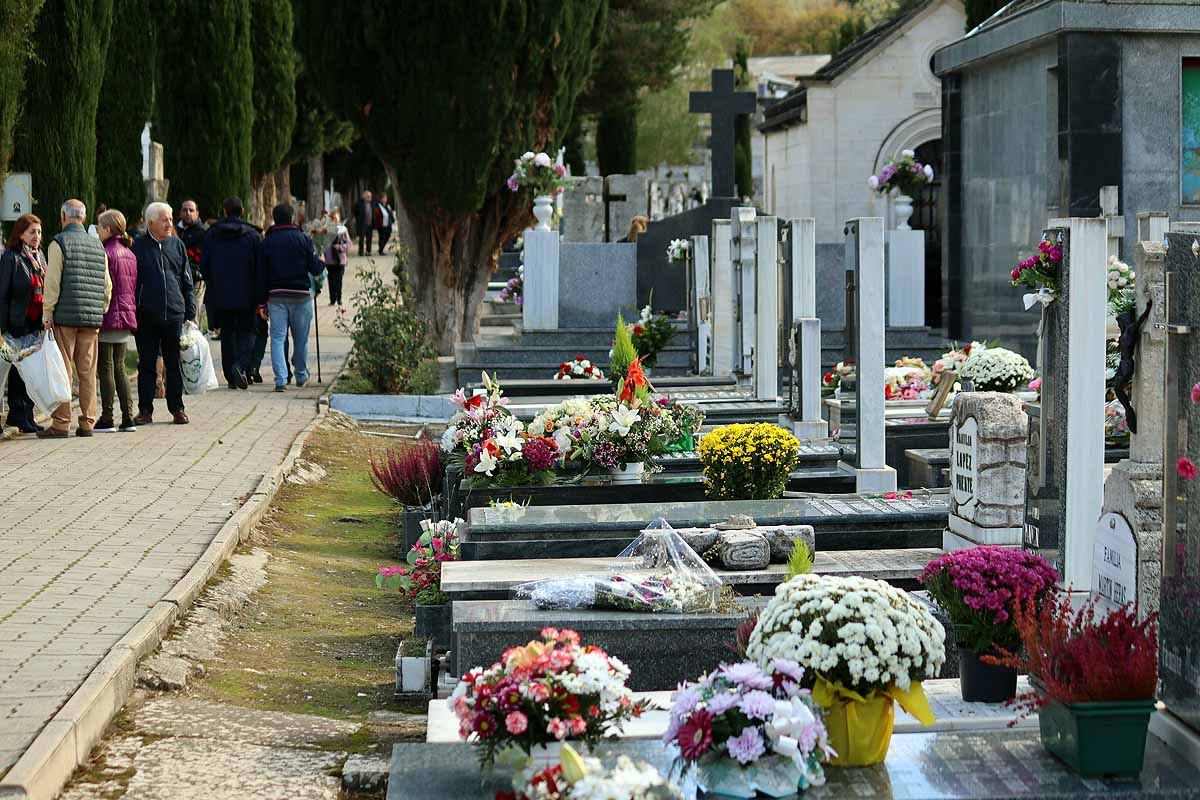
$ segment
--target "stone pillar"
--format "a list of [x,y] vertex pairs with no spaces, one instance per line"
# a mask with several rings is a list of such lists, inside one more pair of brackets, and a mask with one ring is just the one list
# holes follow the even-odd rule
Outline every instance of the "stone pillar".
[[732,257],[732,224],[730,220],[714,220],[712,224],[712,281],[710,310],[713,350],[712,375],[723,378],[733,373],[737,362],[736,333],[736,295]]
[[711,267],[708,236],[698,235],[691,237],[690,267],[694,276],[694,304],[690,312],[693,316],[697,332],[697,374],[710,374],[712,369],[711,278]]
[[896,490],[896,471],[886,465],[885,454],[884,402],[885,322],[884,224],[882,218],[854,218],[846,223],[846,265],[852,265],[856,271],[855,313],[858,324],[855,341],[857,372],[856,408],[857,418],[856,465],[856,491],[860,493],[887,492]]
[[[1109,536],[1131,535],[1134,543],[1133,563],[1124,567],[1133,570],[1136,595],[1127,599],[1137,601],[1140,614],[1144,616],[1158,609],[1161,575],[1163,508],[1163,450],[1166,362],[1165,253],[1161,238],[1137,242],[1135,254],[1137,313],[1139,317],[1149,303],[1150,313],[1141,329],[1136,351],[1136,368],[1133,381],[1132,404],[1137,414],[1137,432],[1131,433],[1130,457],[1114,466],[1105,482],[1102,512],[1118,518],[1101,522],[1100,534],[1105,534],[1104,526],[1108,524]],[[1112,594],[1094,582],[1092,588],[1113,602]],[[1114,566],[1101,550],[1097,564]]]
[[731,211],[732,237],[732,257],[735,267],[735,289],[737,293],[737,325],[735,335],[737,357],[736,370],[740,375],[749,376],[753,370],[753,349],[756,333],[754,308],[756,295],[755,284],[757,231],[755,223],[756,211],[755,207],[734,207]]
[[996,392],[960,392],[955,399],[950,428],[950,481],[951,499],[948,529],[943,536],[943,549],[952,550],[982,545],[1020,546],[1022,542],[1022,525],[1024,516],[1027,418],[1020,400],[1011,394]]
[[755,316],[755,334],[753,356],[753,375],[756,399],[773,401],[778,399],[779,325],[780,321],[779,302],[778,231],[777,217],[763,216],[756,219]]
[[[148,156],[147,173],[149,177],[145,180],[146,194],[146,205],[155,202],[161,202],[166,201],[168,195],[169,183],[164,177],[163,147],[161,143],[155,142],[150,142],[148,150]],[[131,228],[136,222],[136,218],[130,220]],[[137,216],[141,216],[141,209]]]
[[1125,232],[1125,217],[1118,214],[1119,202],[1119,186],[1104,186],[1100,188],[1099,198],[1101,217],[1105,220],[1107,227],[1107,255],[1120,257],[1121,247]]
[[1067,585],[1079,590],[1090,585],[1094,536],[1103,500],[1104,460],[1105,332],[1107,312],[1107,289],[1104,266],[1107,259],[1107,223],[1100,217],[1053,220],[1047,234],[1063,251],[1057,298],[1043,310],[1042,335],[1044,351],[1041,402],[1030,430],[1024,546],[1040,552],[1058,566]]
[[[601,243],[607,241],[605,226],[604,179],[596,176],[574,178],[572,185],[562,195],[563,214],[560,226],[563,243]],[[618,236],[614,237],[614,241],[624,236],[624,231]]]
[[918,230],[892,230],[887,232],[886,240],[887,258],[887,324],[893,327],[925,327],[925,232]]
[[559,299],[559,235],[557,231],[541,231],[530,229],[524,233],[524,293],[522,311],[523,328],[530,331],[553,330],[558,329]]
[[1169,215],[1165,212],[1140,212],[1136,214],[1137,224],[1137,241],[1149,241],[1161,243],[1169,229]]
[[828,423],[821,417],[821,322],[816,313],[816,249],[815,218],[792,219],[790,245],[792,249],[792,330],[795,337],[795,362],[794,379],[798,381],[800,394],[799,419],[792,419],[793,434],[802,441],[828,438]]

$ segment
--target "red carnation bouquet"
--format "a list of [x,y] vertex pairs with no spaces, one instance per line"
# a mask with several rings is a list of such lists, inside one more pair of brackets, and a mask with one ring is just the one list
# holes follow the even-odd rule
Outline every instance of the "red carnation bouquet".
[[478,666],[465,674],[448,701],[459,721],[461,737],[478,745],[481,764],[490,765],[501,750],[515,748],[530,754],[534,748],[562,740],[583,740],[590,748],[607,734],[618,732],[625,722],[641,715],[648,706],[648,701],[634,702],[626,683],[630,671],[624,663],[595,646],[581,646],[577,632],[547,627],[541,631],[542,639],[505,651],[500,661],[485,669]]

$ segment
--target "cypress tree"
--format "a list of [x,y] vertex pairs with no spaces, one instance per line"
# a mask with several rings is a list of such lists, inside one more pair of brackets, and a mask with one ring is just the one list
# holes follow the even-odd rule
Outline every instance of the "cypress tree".
[[96,166],[96,113],[104,74],[112,20],[113,0],[46,0],[32,37],[36,58],[29,66],[23,99],[25,112],[17,130],[13,167],[32,173],[34,212],[42,218],[48,237],[58,231],[61,202],[70,197],[80,198],[91,210],[95,204]]
[[396,176],[404,208],[417,234],[411,269],[418,307],[427,310],[438,349],[450,354],[456,342],[475,336],[479,308],[502,243],[513,238],[533,220],[528,192],[511,192],[504,186],[516,157],[526,150],[556,150],[570,127],[578,96],[588,78],[603,34],[607,0],[512,0],[502,3],[481,3],[476,0],[399,0],[389,3],[334,4],[324,0],[301,0],[306,75],[320,81],[323,95],[336,112],[355,123],[374,152]]
[[163,144],[165,172],[170,182],[170,199],[176,207],[186,196],[195,199],[203,217],[218,216],[223,198],[233,194],[245,199],[249,197],[254,107],[250,0],[176,0],[165,5],[164,16],[170,22],[160,29],[157,139]]
[[[735,182],[738,195],[743,198],[754,198],[752,166],[751,114],[739,114],[735,120]],[[748,45],[745,39],[740,39],[735,50],[735,71],[737,90],[746,90],[751,88],[751,78],[748,67]]]
[[114,21],[96,121],[96,201],[122,211],[132,225],[141,214],[146,198],[142,167],[141,133],[150,115],[156,66],[157,16],[153,11],[156,7],[150,0],[114,0]]
[[30,34],[36,24],[43,0],[0,0],[0,41],[5,43],[0,49],[0,182],[4,181],[13,152],[15,128],[18,120],[27,62],[33,51],[30,41]]
[[1008,0],[965,0],[966,24],[966,30],[970,31],[994,14],[1006,4]]
[[601,113],[597,121],[596,132],[596,146],[598,167],[601,175],[622,174],[635,174],[637,170],[637,118],[638,110],[636,100],[631,100],[628,105],[617,108],[613,108]]
[[[297,117],[296,94],[296,78],[297,62],[293,41],[293,16],[291,0],[252,0],[251,16],[254,74],[253,84],[254,122],[253,126],[251,172],[256,196],[262,191],[264,180],[283,164],[291,143]],[[259,204],[265,209],[271,200]]]

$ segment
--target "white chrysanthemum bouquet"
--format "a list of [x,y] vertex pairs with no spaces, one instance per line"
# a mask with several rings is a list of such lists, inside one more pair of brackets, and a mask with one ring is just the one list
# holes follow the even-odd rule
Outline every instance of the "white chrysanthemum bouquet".
[[972,381],[976,391],[993,391],[1010,392],[1034,379],[1034,371],[1025,357],[1013,351],[999,347],[990,347],[986,349],[973,351],[962,365],[960,372],[961,379]]

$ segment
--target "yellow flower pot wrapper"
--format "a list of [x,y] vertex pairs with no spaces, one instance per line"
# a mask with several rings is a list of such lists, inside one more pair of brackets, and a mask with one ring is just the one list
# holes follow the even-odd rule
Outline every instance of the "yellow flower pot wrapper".
[[715,499],[739,500],[754,499],[773,499],[781,497],[798,456],[800,443],[790,432],[770,423],[728,425],[716,429],[702,437],[699,448],[699,457],[706,483],[706,496]]
[[865,696],[818,676],[813,688],[813,701],[826,710],[825,721],[831,746],[839,754],[829,762],[836,766],[865,766],[880,763],[887,757],[894,724],[894,701],[925,725],[931,725],[935,719],[919,681],[912,682],[908,691],[903,691],[894,685],[883,691],[873,691]]

